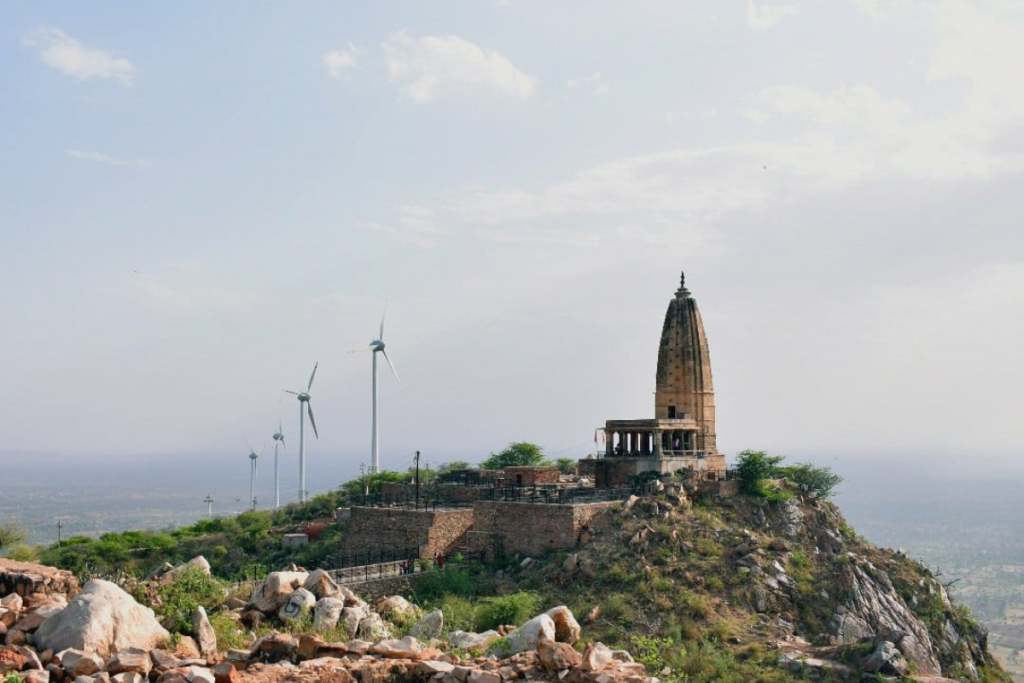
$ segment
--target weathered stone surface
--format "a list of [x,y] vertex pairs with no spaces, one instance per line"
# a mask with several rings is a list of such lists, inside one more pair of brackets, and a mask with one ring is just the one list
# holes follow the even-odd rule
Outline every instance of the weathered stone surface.
[[162,649],[154,649],[149,652],[152,663],[152,668],[159,673],[162,673],[180,666],[180,659],[166,650]]
[[550,671],[555,672],[566,670],[578,666],[581,662],[581,656],[568,643],[556,642],[546,639],[541,639],[538,644],[537,651],[542,665]]
[[315,596],[319,600],[325,598],[337,597],[340,593],[339,587],[326,570],[318,569],[310,573],[302,586]]
[[111,676],[112,683],[145,683],[148,679],[143,674],[136,672],[122,672]]
[[278,617],[284,621],[292,621],[300,619],[308,612],[314,608],[316,603],[316,597],[309,591],[304,588],[296,588],[289,596],[283,607],[281,607]]
[[369,615],[365,608],[357,607],[346,607],[342,612],[338,625],[343,627],[343,631],[348,638],[356,638],[361,621]]
[[421,650],[421,646],[417,639],[411,636],[407,636],[399,640],[389,639],[383,640],[375,644],[370,651],[375,654],[390,658],[394,658],[415,659]]
[[582,668],[586,671],[599,671],[612,662],[614,658],[612,651],[602,643],[599,642],[590,644],[582,654],[581,663]]
[[376,641],[390,637],[390,631],[379,614],[372,613],[360,621],[357,631],[357,636],[362,639]]
[[72,596],[77,593],[79,586],[77,580],[71,572],[35,563],[23,562],[0,558],[0,597],[15,593],[23,598],[35,594]]
[[444,618],[441,610],[435,610],[427,614],[414,625],[410,631],[410,635],[422,640],[432,640],[440,637],[443,631],[444,623]]
[[186,677],[189,683],[215,683],[215,676],[209,668],[201,666],[191,666],[186,669]]
[[528,621],[506,637],[507,652],[513,654],[536,649],[539,642],[543,637],[555,642],[555,621],[547,614],[541,614]]
[[200,653],[206,656],[211,656],[216,654],[218,650],[217,637],[204,607],[200,605],[196,607],[191,616],[192,626],[193,632],[199,648]]
[[207,576],[211,575],[211,566],[204,556],[200,555],[191,559],[187,562],[180,564],[168,570],[159,577],[160,583],[169,583],[174,581],[184,572],[190,569],[197,568]]
[[398,595],[383,598],[375,604],[375,611],[387,619],[392,620],[408,620],[418,617],[420,610],[403,597]]
[[285,604],[290,596],[295,590],[303,585],[308,576],[307,572],[271,572],[263,583],[259,585],[250,598],[249,606],[267,614],[276,614]]
[[110,674],[114,675],[122,673],[137,673],[147,676],[152,668],[153,662],[149,652],[141,648],[130,647],[120,651],[111,657],[107,664],[107,670]]
[[54,596],[53,600],[37,608],[30,612],[24,613],[17,621],[11,629],[27,633],[31,633],[36,631],[46,620],[62,611],[67,605],[62,596]]
[[102,670],[104,663],[97,655],[92,652],[85,652],[80,649],[70,648],[56,654],[62,667],[69,677],[76,678],[79,676],[90,676]]
[[26,662],[26,657],[18,651],[16,647],[9,645],[5,646],[0,646],[0,674],[21,671]]
[[545,613],[554,620],[555,628],[555,640],[562,643],[575,644],[580,640],[581,634],[581,628],[571,611],[565,606],[558,606]]
[[497,631],[489,630],[481,633],[477,633],[461,631],[455,631],[449,634],[448,640],[454,647],[470,651],[483,652],[490,646],[492,642],[502,637]]
[[68,606],[42,624],[33,636],[33,641],[37,647],[57,651],[74,648],[96,653],[104,657],[115,651],[130,647],[152,648],[158,643],[169,638],[169,634],[157,621],[152,610],[139,604],[116,584],[102,580],[91,580]]
[[450,663],[436,660],[426,660],[420,662],[417,666],[418,672],[427,676],[432,676],[436,674],[446,674],[451,673],[455,666]]
[[501,675],[493,671],[489,671],[474,669],[470,673],[466,680],[470,683],[502,683]]
[[240,676],[237,670],[231,661],[223,661],[214,666],[212,670],[216,683],[239,683]]
[[322,632],[334,629],[337,625],[345,608],[345,604],[343,598],[331,597],[322,597],[315,604],[314,609],[313,626],[314,630]]

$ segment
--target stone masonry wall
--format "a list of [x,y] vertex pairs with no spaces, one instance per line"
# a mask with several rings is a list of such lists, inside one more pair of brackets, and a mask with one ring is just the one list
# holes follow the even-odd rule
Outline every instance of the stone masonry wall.
[[614,501],[573,505],[555,505],[493,501],[480,501],[474,504],[474,522],[472,531],[465,536],[470,549],[477,551],[491,552],[497,547],[508,553],[518,553],[528,555],[539,555],[552,550],[577,548],[581,534],[595,516],[618,504]]
[[474,516],[472,510],[445,510],[429,511],[386,508],[354,507],[343,531],[339,551],[345,554],[386,551],[395,551],[411,548],[419,548],[421,557],[432,557],[435,553],[448,554],[472,524]]
[[39,564],[14,561],[0,558],[0,597],[15,593],[24,598],[37,594],[45,595],[64,594],[70,599],[78,592],[78,581],[70,572]]

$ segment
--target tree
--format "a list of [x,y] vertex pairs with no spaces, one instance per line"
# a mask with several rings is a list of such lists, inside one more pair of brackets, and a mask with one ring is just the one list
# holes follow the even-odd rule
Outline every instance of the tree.
[[735,468],[742,492],[751,495],[764,495],[763,487],[765,480],[774,476],[778,473],[778,466],[784,459],[784,455],[772,456],[763,451],[745,450],[739,454]]
[[544,466],[550,464],[543,456],[542,447],[528,442],[514,442],[498,453],[492,453],[490,457],[480,463],[480,468],[491,470],[498,470],[514,466]]
[[473,469],[473,466],[468,461],[455,460],[457,461],[448,462],[440,464],[436,469],[438,474],[445,474],[456,471]]
[[9,547],[15,544],[23,542],[27,537],[27,533],[23,527],[17,522],[11,522],[5,525],[0,525],[0,548]]
[[782,468],[781,472],[802,492],[822,499],[828,499],[834,492],[835,487],[842,482],[842,477],[835,473],[828,467],[818,467],[808,463],[800,463],[793,466]]
[[554,461],[555,466],[559,467],[560,471],[564,474],[574,474],[577,466],[577,461],[571,458],[562,457],[564,458],[559,458]]

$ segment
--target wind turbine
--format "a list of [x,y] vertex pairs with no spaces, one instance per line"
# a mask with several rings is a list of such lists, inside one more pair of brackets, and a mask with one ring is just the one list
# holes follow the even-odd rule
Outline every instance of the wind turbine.
[[280,508],[279,463],[279,446],[284,446],[287,455],[287,446],[285,445],[284,436],[280,420],[279,421],[279,429],[273,434],[274,444],[274,470],[275,492],[275,510]]
[[372,440],[371,447],[372,459],[370,473],[376,473],[380,471],[379,451],[379,434],[377,416],[377,354],[382,353],[396,379],[402,383],[393,364],[385,350],[386,346],[383,340],[384,334],[384,327],[387,308],[387,301],[386,299],[380,326],[379,336],[366,347],[349,351],[353,353],[372,350]]
[[299,473],[300,483],[299,498],[300,502],[306,502],[308,492],[305,483],[304,429],[304,419],[307,412],[315,435],[318,440],[318,434],[310,403],[311,397],[310,392],[318,365],[316,361],[305,392],[285,391],[296,396],[300,405],[299,457]]
[[[257,510],[257,461],[259,454],[249,444],[249,457],[251,462],[250,475],[250,498],[252,510]],[[261,448],[260,453],[262,452],[263,448]]]

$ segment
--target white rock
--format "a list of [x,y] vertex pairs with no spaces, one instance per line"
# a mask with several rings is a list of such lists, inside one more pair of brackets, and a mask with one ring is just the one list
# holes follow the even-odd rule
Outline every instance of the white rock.
[[172,582],[186,570],[193,568],[198,568],[207,576],[211,576],[211,566],[204,556],[200,555],[193,558],[187,562],[176,566],[161,575],[159,579],[161,583],[168,583]]
[[304,588],[312,593],[318,600],[323,598],[336,597],[340,594],[340,590],[337,584],[326,570],[318,569],[309,574],[303,585]]
[[436,610],[427,614],[418,622],[414,625],[410,631],[410,635],[423,640],[430,640],[439,638],[443,630],[444,618],[441,610]]
[[485,651],[493,641],[501,637],[497,631],[489,630],[482,633],[477,633],[461,631],[455,631],[449,634],[448,640],[454,647],[470,651]]
[[554,620],[555,628],[555,641],[562,642],[572,645],[580,641],[581,633],[581,629],[580,625],[570,610],[565,606],[558,606],[545,613]]
[[217,654],[218,648],[216,634],[210,622],[205,609],[203,606],[197,606],[192,614],[192,625],[194,634],[201,653],[206,656]]
[[343,599],[335,597],[323,597],[316,602],[314,608],[313,628],[316,631],[322,632],[334,629],[337,625],[345,608],[345,604]]
[[346,607],[342,612],[338,624],[344,627],[344,631],[348,638],[354,638],[358,631],[360,624],[368,615],[365,609],[354,607]]
[[215,677],[211,669],[199,666],[191,666],[186,669],[186,677],[190,683],[215,683]]
[[157,621],[152,610],[137,603],[129,594],[111,582],[95,579],[88,582],[81,593],[74,598],[68,606],[44,621],[32,638],[33,642],[40,651],[48,649],[58,651],[73,648],[96,653],[103,657],[109,656],[111,652],[131,647],[151,649],[161,642],[169,639],[170,635]]
[[276,614],[285,604],[292,593],[298,588],[302,586],[308,577],[308,572],[271,572],[265,580],[254,592],[249,601],[249,606],[267,614]]
[[279,612],[279,618],[284,621],[293,621],[302,618],[304,614],[313,609],[316,603],[316,598],[312,593],[304,588],[298,588],[292,592],[288,599]]
[[507,654],[514,654],[529,650],[535,650],[538,642],[543,636],[554,641],[556,634],[554,619],[547,614],[541,614],[528,621],[508,635],[506,639],[508,645]]
[[390,637],[390,631],[379,614],[372,613],[360,621],[357,631],[357,636],[362,639],[377,641]]
[[390,596],[377,603],[375,610],[380,614],[386,618],[393,619],[397,617],[401,619],[415,618],[419,613],[419,609],[402,596]]
[[614,656],[611,650],[602,643],[597,642],[589,645],[582,655],[582,668],[586,671],[598,671],[613,661]]

